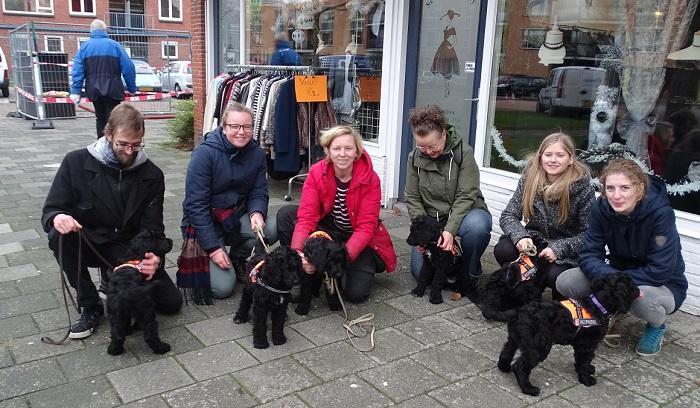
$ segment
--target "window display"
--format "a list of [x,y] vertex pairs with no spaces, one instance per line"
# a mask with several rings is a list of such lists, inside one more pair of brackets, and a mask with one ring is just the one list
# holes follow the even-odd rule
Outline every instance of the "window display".
[[[544,136],[559,129],[573,136],[582,157],[586,157],[595,174],[605,161],[614,155],[634,155],[645,168],[666,180],[670,199],[675,209],[700,215],[700,53],[692,46],[699,28],[698,0],[640,0],[636,2],[622,2],[611,0],[576,1],[572,0],[534,1],[500,0],[489,117],[491,127],[484,166],[518,172],[518,165],[525,155],[534,151]],[[549,43],[550,33],[563,47],[555,58],[554,47]],[[530,34],[547,32],[544,37]]]

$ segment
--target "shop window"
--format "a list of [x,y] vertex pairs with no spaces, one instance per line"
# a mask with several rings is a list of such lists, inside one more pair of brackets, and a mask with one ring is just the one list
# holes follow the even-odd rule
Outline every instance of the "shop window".
[[70,0],[70,15],[95,15],[95,0]]
[[178,60],[178,43],[171,41],[161,41],[161,56],[163,59],[174,60]]
[[46,35],[44,38],[45,51],[49,53],[63,53],[63,37],[59,36],[50,36]]
[[[562,1],[554,8],[556,15],[551,15],[552,7],[541,1],[500,0],[496,33],[488,122],[492,130],[488,132],[484,166],[519,173],[526,155],[533,152],[547,134],[560,130],[571,135],[596,177],[609,156],[622,152],[634,154],[648,169],[665,180],[670,192],[669,197],[675,209],[700,215],[700,51],[700,36],[693,35],[700,27],[698,0],[641,1],[637,2],[581,1],[577,7],[569,7]],[[550,31],[555,19],[561,32],[561,48]],[[538,43],[549,34],[547,46]]]
[[10,14],[14,13],[31,14],[40,14],[53,15],[53,0],[3,0],[4,12]]
[[250,27],[251,35],[251,43],[254,45],[261,45],[263,41],[262,24],[262,19],[260,15],[253,15]]
[[182,3],[181,0],[159,0],[159,19],[166,21],[182,21],[181,7]]
[[527,49],[539,49],[544,42],[546,30],[542,29],[533,29],[529,28],[522,30],[522,42],[521,47]]
[[321,38],[324,43],[329,46],[333,45],[334,18],[334,11],[331,10],[321,13],[320,18],[320,28]]

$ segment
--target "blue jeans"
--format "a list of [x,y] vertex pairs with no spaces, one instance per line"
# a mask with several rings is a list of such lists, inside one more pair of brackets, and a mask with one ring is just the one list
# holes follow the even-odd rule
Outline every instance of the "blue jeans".
[[[492,224],[492,218],[489,212],[478,208],[474,208],[468,212],[462,220],[457,234],[460,238],[460,245],[463,253],[465,264],[465,275],[475,277],[480,276],[482,272],[480,260],[490,241]],[[411,249],[410,270],[415,279],[418,280],[423,264],[423,257],[413,246]]]
[[[221,269],[211,259],[209,262],[210,276],[210,284],[213,297],[219,299],[226,298],[232,295],[236,282],[236,275],[233,268],[226,270]],[[252,231],[248,212],[240,217],[240,244],[229,251],[229,255],[232,261],[237,258],[247,259],[250,255],[258,238]],[[263,230],[263,234],[268,245],[273,245],[277,240],[276,217],[268,217],[266,224]],[[225,237],[220,237],[220,246],[225,249]]]

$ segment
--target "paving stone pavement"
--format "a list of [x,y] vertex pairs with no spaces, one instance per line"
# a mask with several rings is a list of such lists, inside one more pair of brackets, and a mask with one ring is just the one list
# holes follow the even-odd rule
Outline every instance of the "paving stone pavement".
[[[252,348],[251,324],[235,325],[231,320],[238,303],[239,294],[210,306],[185,305],[177,316],[158,316],[163,339],[172,345],[172,351],[163,356],[153,355],[138,334],[127,339],[125,354],[116,358],[105,353],[109,330],[105,320],[93,336],[58,346],[42,344],[41,335],[63,335],[67,323],[56,263],[48,249],[39,221],[42,203],[64,153],[85,146],[94,139],[94,118],[55,121],[53,130],[31,130],[31,121],[4,117],[13,105],[2,105],[0,113],[0,195],[0,408],[21,407],[346,407],[350,406],[451,407],[656,407],[700,407],[700,317],[678,312],[670,318],[668,335],[661,354],[644,360],[633,352],[643,324],[630,317],[623,320],[623,346],[614,350],[602,345],[596,357],[598,384],[591,388],[579,384],[573,369],[573,353],[569,347],[555,346],[548,360],[533,372],[533,381],[542,388],[542,396],[535,398],[520,393],[513,376],[500,373],[495,364],[506,335],[503,325],[483,321],[478,308],[464,299],[433,305],[409,294],[415,283],[408,272],[407,217],[384,209],[381,214],[393,238],[400,260],[397,273],[378,275],[372,296],[366,304],[349,306],[351,316],[376,312],[376,350],[364,354],[352,348],[341,327],[342,315],[330,311],[316,300],[309,316],[297,316],[291,309],[285,331],[289,342],[262,351]],[[146,132],[147,152],[166,174],[165,220],[167,233],[175,242],[175,249],[181,244],[179,229],[186,167],[191,154],[166,147],[166,120],[148,120]],[[286,180],[271,181],[270,211],[273,215],[285,203]],[[166,257],[167,272],[175,274],[176,251]],[[496,268],[489,249],[482,261],[487,272]],[[298,199],[300,187],[295,184],[293,198]]]

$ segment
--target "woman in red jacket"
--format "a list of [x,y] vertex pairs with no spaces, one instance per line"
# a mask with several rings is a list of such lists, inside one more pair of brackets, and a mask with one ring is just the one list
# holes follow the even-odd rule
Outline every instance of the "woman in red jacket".
[[[345,243],[349,261],[342,287],[343,298],[355,303],[366,301],[369,296],[375,272],[392,271],[396,268],[397,258],[389,234],[379,217],[381,191],[379,178],[373,169],[370,157],[363,149],[361,136],[356,130],[348,126],[336,126],[322,133],[320,143],[327,157],[313,165],[304,183],[299,206],[285,206],[277,212],[279,242],[301,252],[308,235],[317,230],[322,230]],[[303,258],[303,270],[309,274],[317,273],[315,268]]]

